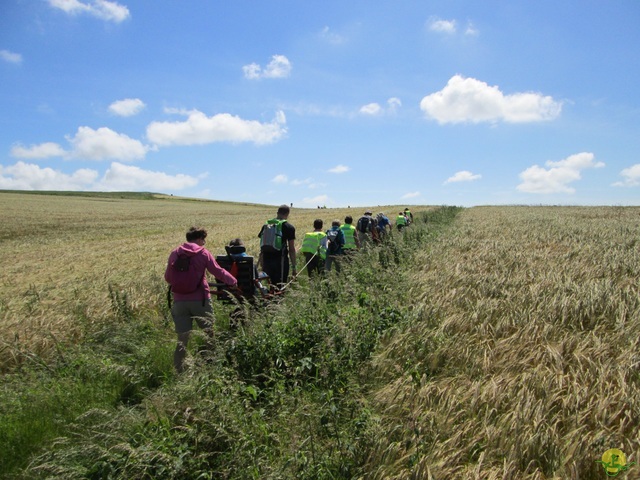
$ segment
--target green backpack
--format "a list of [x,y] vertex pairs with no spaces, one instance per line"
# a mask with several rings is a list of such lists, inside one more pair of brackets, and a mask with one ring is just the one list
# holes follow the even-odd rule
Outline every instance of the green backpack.
[[285,220],[272,219],[265,222],[260,239],[260,247],[262,252],[273,253],[282,252],[283,248],[282,229],[282,225],[287,221]]

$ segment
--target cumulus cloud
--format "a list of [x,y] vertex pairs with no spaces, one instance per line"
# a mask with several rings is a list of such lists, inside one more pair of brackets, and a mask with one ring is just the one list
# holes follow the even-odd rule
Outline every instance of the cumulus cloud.
[[124,117],[128,117],[136,115],[142,111],[146,106],[142,100],[135,98],[137,99],[125,99],[113,102],[108,108],[109,112],[116,115]]
[[73,191],[119,191],[123,190],[138,191],[153,191],[180,190],[197,185],[200,179],[195,177],[181,174],[173,176],[160,172],[149,171],[115,162],[110,165],[103,177],[99,178],[99,173],[92,169],[80,169],[70,174],[49,168],[44,168],[40,166],[19,161],[15,165],[9,166],[0,165],[0,188],[18,190],[50,190]]
[[76,158],[99,161],[108,159],[124,161],[132,161],[144,158],[150,147],[144,145],[139,141],[131,138],[124,134],[120,134],[106,127],[99,128],[95,130],[89,127],[79,127],[75,137],[66,137],[72,146],[71,151],[67,154],[71,158]]
[[444,184],[460,182],[466,182],[478,180],[483,177],[479,174],[474,174],[469,171],[459,171],[445,181]]
[[452,34],[456,33],[457,27],[455,20],[444,20],[437,17],[431,17],[427,22],[427,28],[431,31],[435,32],[448,34]]
[[537,165],[528,168],[519,175],[523,182],[516,187],[522,192],[546,194],[551,193],[574,193],[575,189],[569,185],[569,184],[581,179],[581,172],[586,169],[593,168],[600,168],[606,165],[602,162],[598,162],[594,161],[594,153],[583,152],[569,156],[565,159],[556,162],[552,161],[547,161],[545,165],[549,168],[544,168]]
[[562,103],[542,94],[530,92],[506,95],[501,92],[497,86],[490,86],[486,83],[472,78],[467,78],[457,75],[450,79],[445,87],[440,91],[426,96],[421,100],[420,107],[427,116],[436,120],[441,124],[468,122],[474,123],[503,121],[509,123],[521,123],[553,120],[560,114]]
[[243,66],[243,70],[245,78],[250,79],[273,78],[284,78],[289,77],[292,67],[290,62],[285,55],[273,55],[271,60],[267,66],[263,69],[259,64],[253,63]]
[[387,100],[387,109],[383,108],[380,104],[374,102],[367,104],[363,106],[359,109],[359,113],[363,115],[378,116],[387,113],[395,113],[402,104],[399,98],[395,97],[392,97]]
[[396,97],[392,97],[387,100],[387,104],[389,109],[391,112],[395,112],[398,108],[400,108],[402,104],[400,99]]
[[59,144],[51,142],[48,142],[37,145],[26,147],[18,144],[12,147],[11,151],[11,155],[16,158],[35,159],[41,159],[53,157],[62,157],[66,155],[66,152]]
[[225,113],[207,117],[204,113],[197,111],[188,112],[188,117],[186,121],[168,122],[153,122],[147,126],[147,138],[154,144],[163,146],[174,145],[201,145],[218,142],[228,142],[233,143],[252,142],[258,145],[273,143],[281,139],[286,133],[286,119],[283,112],[277,112],[275,119],[269,123],[263,123],[247,120]]
[[129,18],[130,13],[128,8],[116,2],[105,0],[94,0],[90,2],[83,2],[79,0],[48,0],[49,4],[53,7],[61,10],[68,14],[73,15],[86,14],[107,21],[111,21],[119,23]]
[[162,172],[146,170],[134,166],[113,162],[97,186],[99,190],[114,191],[165,191],[167,190],[174,191],[196,186],[199,182],[199,178],[183,174],[171,175]]
[[89,127],[79,127],[74,137],[65,136],[70,145],[70,150],[65,150],[58,143],[48,142],[37,145],[26,147],[19,144],[12,147],[11,154],[15,158],[42,159],[53,157],[62,157],[66,159],[79,159],[99,161],[106,160],[135,161],[145,157],[150,148],[139,141],[131,138],[124,134],[120,134],[106,127],[99,128],[95,130]]
[[271,182],[279,184],[283,184],[288,182],[288,178],[287,175],[283,174],[277,174],[271,181]]
[[369,104],[362,106],[359,111],[361,114],[374,116],[379,115],[382,113],[382,107],[377,103],[369,103]]
[[350,171],[350,167],[340,164],[328,170],[329,173],[340,174]]
[[404,199],[408,199],[420,197],[421,193],[418,191],[414,191],[416,192],[410,192],[405,194],[400,198]]
[[640,164],[636,164],[628,168],[623,169],[620,173],[624,180],[614,183],[613,186],[628,187],[640,186]]
[[0,50],[0,59],[6,62],[16,64],[20,64],[22,61],[22,55],[6,50]]
[[59,190],[72,191],[85,190],[89,189],[98,177],[98,171],[87,169],[81,169],[71,174],[67,174],[51,168],[43,168],[38,165],[18,161],[15,165],[9,166],[0,165],[0,188],[4,189],[23,190]]

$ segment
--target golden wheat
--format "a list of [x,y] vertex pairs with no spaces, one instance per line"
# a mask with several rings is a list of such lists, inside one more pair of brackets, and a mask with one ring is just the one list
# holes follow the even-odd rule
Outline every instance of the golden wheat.
[[[374,396],[374,406],[383,413],[380,423],[387,432],[369,454],[377,473],[372,478],[594,479],[606,476],[601,465],[595,463],[608,448],[619,447],[633,460],[640,458],[640,373],[640,352],[638,336],[640,329],[640,208],[615,208],[490,207],[465,210],[459,217],[454,232],[441,237],[419,256],[412,294],[418,320],[405,333],[390,338],[376,360],[376,371],[383,385]],[[629,469],[626,478],[639,478],[640,466]]]
[[[154,200],[108,197],[87,197],[14,193],[1,193],[0,198],[0,240],[3,252],[0,273],[0,327],[3,333],[0,342],[0,372],[28,359],[44,363],[56,350],[56,344],[80,341],[85,330],[110,318],[113,307],[109,288],[126,296],[126,301],[136,312],[147,311],[158,316],[164,304],[164,271],[169,251],[184,241],[185,233],[190,226],[199,225],[208,229],[207,248],[214,254],[224,254],[224,246],[235,237],[244,238],[249,254],[257,255],[259,246],[257,235],[265,220],[276,215],[276,206],[192,200],[161,196]],[[332,220],[351,215],[356,219],[364,212],[364,208],[326,209],[303,209],[293,208],[289,219],[298,231],[298,248],[304,232],[311,231],[314,218],[322,218],[329,229]],[[376,207],[376,211],[397,212],[401,207]],[[417,207],[412,210],[417,213],[427,207]]]

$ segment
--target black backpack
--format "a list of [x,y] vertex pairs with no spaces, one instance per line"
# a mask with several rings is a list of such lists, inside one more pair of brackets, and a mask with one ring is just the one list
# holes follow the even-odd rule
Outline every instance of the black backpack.
[[330,230],[326,232],[327,246],[327,251],[329,254],[333,254],[337,253],[342,245],[339,241],[340,237],[340,230]]
[[371,231],[371,226],[372,218],[369,216],[365,215],[365,216],[360,217],[357,223],[356,227],[359,232],[366,233],[370,233]]

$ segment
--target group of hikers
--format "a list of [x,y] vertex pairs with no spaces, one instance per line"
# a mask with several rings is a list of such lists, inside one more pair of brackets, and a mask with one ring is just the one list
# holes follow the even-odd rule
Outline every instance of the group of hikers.
[[[200,227],[191,227],[186,234],[186,242],[177,247],[170,253],[164,277],[169,285],[169,294],[173,299],[171,310],[177,336],[177,344],[174,353],[174,366],[177,372],[183,372],[189,338],[194,320],[209,337],[213,337],[213,309],[209,284],[206,275],[208,271],[219,283],[238,291],[238,279],[219,265],[215,258],[205,247],[207,231]],[[323,219],[316,219],[313,223],[313,231],[304,234],[300,251],[305,257],[305,267],[310,278],[321,275],[335,266],[336,271],[340,271],[342,259],[362,248],[382,242],[393,229],[392,221],[382,212],[375,216],[368,210],[353,225],[353,216],[346,216],[343,223],[338,220],[333,220],[330,228],[325,231]],[[260,244],[260,253],[256,267],[256,278],[260,270],[276,289],[283,291],[288,284],[290,272],[294,280],[298,275],[297,268],[296,229],[288,220],[290,209],[289,205],[280,205],[275,218],[267,220],[259,232]],[[395,227],[401,231],[413,222],[413,214],[406,208],[395,217]],[[233,239],[226,248],[228,255],[247,256],[242,239]]]

